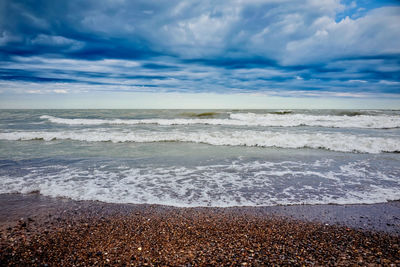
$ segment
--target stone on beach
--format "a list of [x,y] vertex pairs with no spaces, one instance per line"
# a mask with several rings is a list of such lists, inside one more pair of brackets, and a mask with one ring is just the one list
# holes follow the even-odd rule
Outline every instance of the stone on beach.
[[6,266],[73,266],[90,266],[171,265],[175,266],[220,265],[252,266],[266,264],[295,265],[364,265],[369,264],[400,265],[399,236],[382,233],[357,230],[342,226],[328,225],[318,223],[304,222],[274,215],[260,215],[245,208],[226,209],[222,208],[177,208],[153,205],[126,206],[122,205],[109,205],[93,202],[86,202],[79,208],[68,208],[54,212],[51,217],[38,215],[30,219],[25,219],[15,226],[3,231],[1,238],[0,263]]

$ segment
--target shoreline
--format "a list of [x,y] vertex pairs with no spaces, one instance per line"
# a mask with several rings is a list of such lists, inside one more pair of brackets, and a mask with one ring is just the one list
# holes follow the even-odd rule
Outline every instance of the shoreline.
[[232,264],[236,265],[285,264],[347,265],[354,264],[400,264],[400,201],[378,204],[358,205],[310,205],[255,207],[210,208],[205,207],[189,208],[142,204],[116,204],[93,201],[76,201],[68,199],[44,197],[38,194],[0,194],[0,228],[1,232],[0,261],[10,266],[15,265],[95,265],[113,266],[140,265],[215,265]]
[[74,200],[67,198],[58,198],[44,196],[37,193],[24,194],[17,193],[13,194],[0,194],[0,203],[2,203],[2,208],[0,208],[0,230],[6,225],[15,223],[20,219],[25,217],[40,216],[44,213],[53,214],[51,213],[64,212],[73,209],[77,210],[84,209],[108,209],[108,212],[113,211],[119,213],[154,207],[167,210],[175,209],[190,210],[224,210],[232,212],[245,213],[260,216],[272,216],[284,218],[291,220],[298,220],[306,222],[313,222],[331,225],[345,226],[360,230],[382,232],[400,236],[400,200],[391,201],[383,203],[369,204],[312,204],[290,205],[264,206],[244,206],[222,207],[179,207],[164,205],[152,204],[111,203],[89,200]]

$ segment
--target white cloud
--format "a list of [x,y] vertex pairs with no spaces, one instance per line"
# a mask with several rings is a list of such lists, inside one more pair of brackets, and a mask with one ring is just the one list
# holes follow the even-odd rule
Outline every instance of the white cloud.
[[[155,36],[156,39],[163,38],[156,42],[166,46],[172,51],[186,58],[207,56],[223,52],[224,46],[233,25],[240,19],[239,14],[241,7],[229,5],[218,5],[212,8],[205,8],[199,12],[191,10],[192,7],[182,3],[175,10],[176,14],[183,12],[189,12],[193,16],[184,17],[172,20],[164,26],[160,28],[159,36]],[[168,40],[167,43],[162,40]]]
[[42,34],[40,34],[30,41],[32,45],[38,45],[55,46],[68,47],[71,49],[79,49],[84,45],[82,42],[63,37],[64,36],[54,36]]
[[64,94],[68,93],[68,91],[64,89],[54,89],[53,92],[59,94]]
[[317,10],[318,12],[333,15],[335,15],[336,12],[343,11],[345,7],[344,5],[340,3],[342,1],[338,0],[323,0],[325,1],[317,0],[309,0],[304,4],[311,10]]
[[290,41],[287,43],[285,52],[282,56],[282,62],[288,65],[292,64],[307,63],[330,60],[334,58],[347,57],[358,55],[363,55],[367,56],[391,53],[400,53],[400,27],[398,27],[400,20],[400,7],[385,7],[370,12],[364,17],[353,19],[347,17],[339,22],[335,22],[333,17],[328,24],[327,21],[316,29],[314,34],[303,39]]
[[[64,94],[68,93],[69,92],[65,89],[55,89],[51,90],[47,89],[32,89],[24,91],[23,88],[23,83],[20,83],[20,84],[22,91],[23,91],[29,94],[45,94],[49,93]],[[37,84],[33,86],[35,87],[39,87],[40,85]],[[46,86],[41,86],[44,87]],[[31,86],[32,88],[32,85]],[[18,93],[18,90],[17,91]]]
[[[352,56],[367,56],[391,53],[400,53],[400,26],[400,7],[385,7],[369,11],[362,17],[353,18],[347,17],[340,21],[336,21],[337,14],[347,9],[354,9],[357,4],[353,1],[347,7],[338,0],[299,0],[295,1],[238,1],[234,4],[228,5],[212,4],[206,1],[201,7],[183,2],[176,7],[174,15],[153,36],[153,41],[162,49],[166,48],[185,58],[212,57],[216,56],[233,57],[244,55],[251,55],[274,59],[285,65],[292,65],[316,63],[337,58]],[[186,16],[181,15],[186,12]]]
[[380,84],[389,85],[400,85],[400,82],[396,81],[381,80],[379,82]]
[[367,83],[367,81],[363,80],[359,80],[355,79],[357,80],[350,80],[347,82],[354,83]]
[[30,94],[37,94],[44,93],[40,90],[27,90],[26,92]]

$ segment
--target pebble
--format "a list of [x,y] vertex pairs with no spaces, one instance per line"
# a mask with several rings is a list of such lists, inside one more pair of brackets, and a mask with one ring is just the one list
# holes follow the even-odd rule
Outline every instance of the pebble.
[[306,222],[264,214],[259,216],[246,212],[246,208],[238,209],[210,208],[176,208],[152,205],[138,206],[132,210],[118,210],[118,206],[94,205],[72,210],[64,210],[59,214],[53,214],[50,220],[47,214],[45,220],[35,219],[35,227],[21,220],[19,224],[0,235],[0,265],[5,266],[136,266],[202,266],[206,265],[221,266],[227,265],[244,266],[277,265],[317,266],[356,265],[375,265],[400,266],[399,248],[400,237],[379,232],[372,232],[357,230],[347,227]]

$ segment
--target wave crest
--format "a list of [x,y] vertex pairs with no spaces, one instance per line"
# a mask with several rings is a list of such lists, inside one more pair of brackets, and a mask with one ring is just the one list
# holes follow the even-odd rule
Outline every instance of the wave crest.
[[202,143],[212,145],[261,147],[291,148],[293,149],[300,148],[324,149],[341,152],[374,153],[389,152],[400,152],[400,138],[394,138],[370,137],[350,134],[336,133],[299,133],[243,130],[244,131],[223,131],[205,132],[201,131],[195,132],[171,131],[165,132],[155,132],[143,131],[139,132],[117,131],[107,131],[99,129],[97,130],[87,130],[63,132],[20,132],[0,133],[0,139],[5,140],[23,141],[26,140],[42,140],[46,141],[59,140],[68,140],[92,142],[136,142],[140,143],[151,142],[183,142]]
[[308,126],[317,127],[340,128],[364,128],[387,129],[400,127],[400,116],[393,116],[381,115],[377,116],[365,115],[350,116],[326,115],[314,115],[286,113],[272,114],[238,113],[231,113],[229,119],[215,119],[207,117],[208,113],[203,113],[207,116],[196,116],[205,118],[179,119],[91,119],[77,118],[75,119],[61,118],[45,115],[39,117],[54,123],[72,125],[104,125],[108,124],[115,125],[136,125],[140,124],[173,125],[191,125],[195,124],[216,125],[249,126],[282,127],[289,127]]

